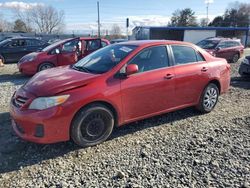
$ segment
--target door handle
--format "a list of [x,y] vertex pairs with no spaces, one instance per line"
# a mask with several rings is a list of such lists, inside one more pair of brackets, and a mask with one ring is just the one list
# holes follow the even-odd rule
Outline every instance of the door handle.
[[163,78],[168,80],[173,78],[175,76],[172,74],[167,74],[164,76],[165,77]]
[[201,70],[203,72],[205,72],[209,69],[207,67],[203,67]]

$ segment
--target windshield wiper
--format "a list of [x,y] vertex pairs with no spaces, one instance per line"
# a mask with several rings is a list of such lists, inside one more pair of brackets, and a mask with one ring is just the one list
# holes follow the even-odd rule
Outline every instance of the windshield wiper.
[[80,66],[74,66],[76,65],[72,66],[73,69],[84,72],[88,73],[92,72],[90,70],[84,67]]

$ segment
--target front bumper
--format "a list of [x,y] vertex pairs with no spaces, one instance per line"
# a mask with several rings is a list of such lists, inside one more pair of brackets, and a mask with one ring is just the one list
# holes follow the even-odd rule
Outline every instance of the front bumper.
[[10,110],[10,114],[12,118],[12,126],[16,134],[21,138],[25,140],[37,143],[46,144],[60,142],[70,140],[69,131],[71,120],[67,114],[65,114],[69,112],[64,112],[63,107],[59,106],[40,111],[34,110],[21,110],[12,104],[11,103]]
[[18,62],[17,67],[18,65],[19,72],[25,75],[27,75],[31,76],[35,74],[36,74],[37,70],[36,62],[35,61],[31,61],[29,62]]
[[241,63],[239,70],[239,74],[242,75],[244,75],[249,74],[250,76],[250,65],[249,64]]

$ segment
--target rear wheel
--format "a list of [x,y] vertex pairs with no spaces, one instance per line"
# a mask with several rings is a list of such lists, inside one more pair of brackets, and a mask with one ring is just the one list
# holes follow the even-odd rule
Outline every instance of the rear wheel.
[[212,111],[216,105],[218,101],[219,94],[219,90],[217,86],[215,84],[211,83],[204,89],[204,90],[201,96],[199,103],[197,107],[198,110],[204,113],[208,113]]
[[44,63],[40,64],[38,68],[38,72],[48,69],[52,68],[55,66],[51,63]]
[[232,62],[235,63],[237,63],[239,59],[239,54],[234,54],[233,59],[232,57]]
[[3,56],[1,54],[0,57],[0,61],[1,59],[0,66],[4,66],[5,60]]
[[80,146],[83,147],[93,146],[103,142],[109,137],[112,132],[114,125],[114,118],[113,114],[106,106],[99,104],[95,104],[84,108],[78,112],[74,119],[72,123],[71,130],[71,137],[74,142]]

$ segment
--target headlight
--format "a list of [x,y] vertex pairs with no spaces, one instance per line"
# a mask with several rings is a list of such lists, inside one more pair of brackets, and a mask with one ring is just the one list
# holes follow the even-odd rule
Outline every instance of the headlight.
[[24,60],[27,62],[33,61],[36,57],[37,56],[29,56]]
[[60,96],[46,97],[41,97],[34,99],[30,105],[29,104],[29,109],[42,110],[59,105],[64,103],[69,97],[69,95],[64,95]]
[[250,65],[250,64],[249,60],[245,58],[242,62],[244,64]]

